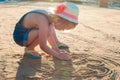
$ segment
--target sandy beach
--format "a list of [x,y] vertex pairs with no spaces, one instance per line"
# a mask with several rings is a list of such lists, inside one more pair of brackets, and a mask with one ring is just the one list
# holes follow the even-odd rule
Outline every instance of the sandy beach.
[[101,8],[89,6],[78,5],[80,10],[79,19],[79,23],[76,28],[68,32],[56,31],[58,37],[60,41],[68,45],[69,47],[71,57],[72,55],[72,60],[70,61],[63,61],[55,59],[51,57],[45,53],[40,49],[39,50],[39,46],[35,48],[38,51],[43,52],[42,58],[40,59],[34,59],[28,58],[24,56],[24,47],[21,47],[16,44],[13,40],[12,33],[13,35],[13,30],[16,23],[22,15],[31,10],[36,9],[43,8],[41,9],[46,9],[49,7],[54,7],[59,3],[38,2],[23,2],[15,3],[17,2],[13,3],[0,3],[0,56],[0,80],[120,80],[120,10],[114,9]]

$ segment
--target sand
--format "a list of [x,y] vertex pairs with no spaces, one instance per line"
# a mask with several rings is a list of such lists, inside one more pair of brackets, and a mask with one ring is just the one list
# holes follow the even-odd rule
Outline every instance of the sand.
[[[21,16],[28,11],[34,9],[42,8],[45,9],[48,7],[54,7],[54,6],[59,3],[36,2],[22,2],[18,3],[12,3],[0,4],[0,57],[0,80],[120,80],[120,10],[111,9],[94,7],[78,5],[80,9],[79,19],[79,23],[77,27],[69,32],[56,31],[58,37],[60,41],[68,45],[71,48],[69,48],[72,59],[71,61],[63,61],[51,58],[51,57],[45,55],[44,53],[41,59],[31,59],[24,56],[24,47],[21,47],[15,44],[12,37],[14,26]],[[35,50],[41,51],[43,52],[38,46]]]

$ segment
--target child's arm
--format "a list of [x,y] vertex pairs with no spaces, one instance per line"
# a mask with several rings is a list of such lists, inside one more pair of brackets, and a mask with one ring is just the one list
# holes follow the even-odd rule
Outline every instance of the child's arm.
[[[62,52],[58,52],[54,50],[49,47],[48,48],[47,41],[49,33],[49,25],[47,23],[43,22],[42,23],[41,25],[38,25],[39,29],[39,44],[41,49],[45,52],[52,55],[53,56],[59,59],[64,60],[70,60],[70,57],[68,53],[67,52],[63,52],[62,50]],[[54,42],[53,40],[52,45]],[[43,26],[44,26],[44,27],[43,28]],[[55,45],[55,44],[54,43],[54,45]]]
[[53,48],[66,49],[70,48],[69,47],[63,43],[60,42],[57,37],[54,29],[54,25],[52,25],[51,28],[51,33],[48,39],[48,41],[52,47]]
[[54,28],[54,24],[53,22],[50,26],[50,32],[48,40],[49,43],[52,47],[60,43],[58,39],[57,38]]

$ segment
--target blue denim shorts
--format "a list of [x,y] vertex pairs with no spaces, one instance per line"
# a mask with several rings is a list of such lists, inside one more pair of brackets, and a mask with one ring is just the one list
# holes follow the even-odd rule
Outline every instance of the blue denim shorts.
[[25,28],[25,27],[20,24],[16,24],[13,34],[13,38],[16,43],[21,46],[27,46],[28,37],[29,31],[29,30]]

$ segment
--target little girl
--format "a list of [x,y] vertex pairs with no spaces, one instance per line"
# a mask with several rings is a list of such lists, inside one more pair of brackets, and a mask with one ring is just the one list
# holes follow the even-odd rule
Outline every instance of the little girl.
[[[67,48],[69,47],[63,44],[62,45],[61,47],[61,41],[60,43],[56,36],[55,31],[54,29],[61,30],[68,30],[74,28],[78,24],[78,20],[79,8],[73,3],[69,2],[66,2],[59,4],[54,11],[54,15],[53,13],[50,13],[44,10],[38,9],[40,10],[33,10],[29,12],[28,12],[24,15],[22,17],[17,23],[14,30],[13,35],[14,41],[19,45],[25,47],[25,51],[24,55],[31,58],[39,59],[41,57],[39,52],[35,51],[35,48],[38,44],[42,50],[48,54],[52,55],[52,56],[57,58],[61,60],[70,60],[71,58],[69,54],[69,53],[62,49],[62,50],[59,49],[63,48]],[[47,41],[48,41],[52,48],[51,48],[47,45]]]

